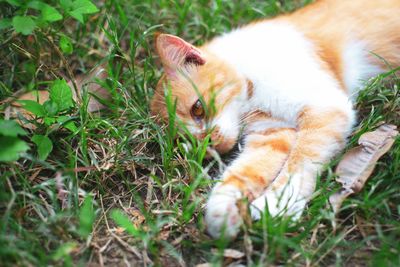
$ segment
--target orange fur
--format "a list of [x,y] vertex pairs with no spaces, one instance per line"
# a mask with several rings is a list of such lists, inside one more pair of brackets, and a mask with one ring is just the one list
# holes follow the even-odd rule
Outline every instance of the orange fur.
[[[400,20],[397,18],[400,13],[400,1],[396,0],[381,0],[377,1],[359,0],[323,0],[314,3],[289,15],[280,17],[278,19],[290,21],[308,37],[313,42],[317,49],[317,55],[321,60],[321,64],[327,68],[344,88],[343,73],[343,64],[341,56],[345,47],[346,40],[348,41],[346,33],[350,31],[355,33],[354,40],[363,40],[367,46],[368,50],[378,55],[387,61],[392,67],[396,67],[400,65]],[[369,60],[373,63],[379,65],[383,68],[387,67],[385,62],[371,53]],[[340,19],[337,18],[340,13]]]
[[254,93],[254,87],[253,83],[249,80],[247,80],[247,96],[249,100],[252,97]]
[[288,158],[296,138],[296,134],[295,129],[287,128],[283,128],[279,130],[277,129],[272,133],[265,134],[261,133],[253,133],[248,136],[249,140],[243,153],[250,155],[245,161],[241,161],[234,165],[232,169],[229,170],[229,175],[225,177],[223,184],[226,185],[230,184],[237,186],[242,189],[245,195],[251,200],[260,195],[265,189],[271,183],[281,170],[285,162]]
[[345,143],[345,137],[341,129],[348,123],[348,119],[346,115],[339,111],[334,110],[322,111],[317,111],[306,107],[300,114],[298,120],[299,129],[297,134],[298,136],[298,142],[295,149],[293,150],[289,159],[289,172],[293,172],[302,166],[305,160],[312,161],[316,163],[324,164],[330,158],[323,158],[321,148],[327,143],[334,139],[338,145],[340,150]]
[[[165,89],[171,86],[173,99],[177,99],[177,113],[181,119],[190,119],[190,108],[199,97],[200,94],[208,104],[215,97],[215,101],[214,105],[215,110],[222,110],[224,106],[230,102],[233,98],[239,92],[243,85],[242,79],[236,75],[234,71],[228,66],[211,55],[207,55],[207,65],[196,68],[196,72],[192,71],[194,75],[190,75],[190,79],[181,79],[169,80],[169,85],[165,73],[157,84],[155,94],[151,103],[151,109],[154,115],[159,114],[166,120],[168,119],[165,110],[165,102],[164,95]],[[229,91],[224,89],[231,86],[234,85]],[[215,116],[219,114],[214,114]]]

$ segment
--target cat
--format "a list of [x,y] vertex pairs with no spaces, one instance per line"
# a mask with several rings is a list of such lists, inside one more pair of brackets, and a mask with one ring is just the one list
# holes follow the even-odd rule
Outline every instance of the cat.
[[[150,110],[168,122],[168,114],[165,102],[166,88],[170,88],[173,98],[177,100],[176,116],[196,138],[203,139],[210,130],[214,148],[221,153],[228,153],[239,139],[241,127],[245,127],[244,149],[223,173],[220,181],[213,188],[206,205],[205,220],[209,234],[216,238],[222,235],[232,239],[237,235],[243,222],[237,203],[242,198],[249,199],[251,216],[259,220],[267,205],[271,216],[289,216],[294,219],[299,218],[315,190],[316,178],[324,165],[345,146],[347,138],[356,122],[356,113],[352,105],[365,80],[400,64],[400,0],[320,0],[292,13],[254,22],[217,37],[199,47],[193,45],[176,36],[165,34],[156,35],[156,47],[164,72],[157,85]],[[216,107],[212,110],[208,107],[211,102]]]

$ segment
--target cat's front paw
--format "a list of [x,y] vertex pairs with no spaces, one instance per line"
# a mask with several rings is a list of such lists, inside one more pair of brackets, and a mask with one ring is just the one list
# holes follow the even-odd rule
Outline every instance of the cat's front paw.
[[242,194],[239,189],[234,186],[230,185],[217,185],[213,190],[207,203],[206,210],[205,218],[208,232],[212,237],[217,238],[223,236],[227,238],[231,239],[235,238],[240,229],[243,220],[242,219],[237,205],[237,201],[242,198]]

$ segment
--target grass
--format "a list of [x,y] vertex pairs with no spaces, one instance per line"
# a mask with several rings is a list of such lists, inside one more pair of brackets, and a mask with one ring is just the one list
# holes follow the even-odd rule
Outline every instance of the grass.
[[[339,217],[336,232],[332,227],[333,214],[326,199],[338,188],[332,173],[333,162],[319,180],[315,197],[300,221],[293,223],[281,218],[270,218],[267,213],[262,220],[245,226],[240,236],[233,242],[212,239],[206,235],[202,216],[205,201],[213,183],[209,178],[218,175],[218,162],[203,160],[206,142],[201,143],[189,138],[193,149],[187,152],[182,141],[174,140],[175,128],[159,128],[149,116],[148,104],[160,73],[153,47],[153,35],[157,30],[179,35],[199,45],[211,37],[253,20],[272,16],[298,8],[310,1],[174,1],[137,1],[114,0],[95,2],[101,11],[87,18],[87,23],[80,24],[70,18],[38,30],[27,38],[4,29],[0,35],[0,94],[2,118],[9,103],[6,99],[32,89],[46,89],[49,81],[68,75],[69,68],[74,76],[86,72],[103,62],[107,67],[109,77],[103,85],[113,96],[107,111],[91,114],[85,108],[86,92],[81,101],[68,115],[78,128],[75,132],[48,127],[35,121],[39,128],[29,131],[26,141],[34,134],[48,133],[54,147],[47,160],[38,160],[35,145],[18,161],[0,165],[0,266],[44,266],[48,265],[83,266],[94,264],[113,266],[121,265],[192,266],[203,263],[215,265],[243,264],[249,266],[283,265],[296,266],[342,265],[355,266],[400,266],[400,139],[379,163],[370,180],[362,191],[346,201]],[[400,79],[393,74],[387,77],[380,76],[370,81],[358,99],[359,121],[348,147],[354,146],[361,133],[375,128],[383,120],[400,126]],[[62,33],[72,40],[74,51],[71,55],[59,54],[53,40],[59,40]],[[227,247],[246,253],[244,257],[237,259],[223,256]],[[0,1],[1,16],[10,17],[14,11],[8,4]]]

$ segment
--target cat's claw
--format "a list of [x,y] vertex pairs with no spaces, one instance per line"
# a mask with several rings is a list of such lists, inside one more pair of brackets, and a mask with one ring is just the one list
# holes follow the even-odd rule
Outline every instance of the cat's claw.
[[208,233],[214,238],[218,238],[222,236],[226,238],[231,239],[235,238],[240,229],[243,220],[242,219],[237,206],[237,201],[242,198],[242,194],[239,189],[231,185],[217,185],[213,190],[209,199],[207,203],[205,218],[207,226]]

